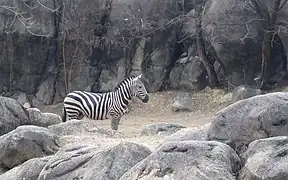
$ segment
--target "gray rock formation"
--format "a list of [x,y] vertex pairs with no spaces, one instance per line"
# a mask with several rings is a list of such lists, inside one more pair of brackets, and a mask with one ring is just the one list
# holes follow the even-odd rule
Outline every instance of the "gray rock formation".
[[240,160],[236,153],[228,146],[219,142],[195,141],[183,141],[181,142],[169,142],[164,144],[144,160],[137,164],[122,176],[119,180],[162,180],[166,179],[199,180],[209,179],[218,180],[222,179],[229,180],[235,180],[234,173],[239,170],[238,164]]
[[18,101],[11,98],[4,97],[0,97],[0,135],[6,134],[7,133],[11,131],[21,125],[29,124],[29,120],[30,121],[28,113],[24,108]]
[[165,138],[165,141],[181,141],[196,140],[203,141],[207,140],[208,136],[208,132],[210,127],[210,123],[209,123],[205,125],[200,127],[186,128],[180,130],[169,136]]
[[[195,3],[182,3],[182,0],[174,0],[170,2],[145,0],[141,1],[131,0],[123,2],[113,1],[111,5],[105,4],[106,0],[91,1],[87,0],[79,6],[80,0],[73,0],[43,1],[41,6],[38,2],[34,2],[32,10],[25,5],[26,1],[13,1],[2,0],[0,4],[15,8],[22,13],[29,14],[31,21],[29,25],[29,31],[19,20],[13,21],[14,15],[9,9],[1,8],[0,18],[4,23],[0,27],[0,35],[1,39],[0,48],[0,88],[0,93],[16,90],[34,96],[44,104],[49,104],[62,102],[65,95],[73,90],[106,91],[113,89],[124,77],[131,75],[138,75],[141,71],[147,78],[147,87],[151,93],[166,88],[197,90],[201,89],[207,85],[206,73],[200,60],[189,60],[198,55],[196,50]],[[262,32],[265,22],[249,22],[249,35],[244,39],[247,31],[244,20],[251,19],[260,19],[259,15],[249,8],[244,1],[228,0],[219,1],[215,0],[209,0],[203,13],[203,25],[205,39],[209,53],[209,57],[213,58],[210,51],[215,51],[227,72],[227,78],[232,84],[237,85],[243,84],[245,78],[249,85],[260,69]],[[268,76],[274,82],[282,78],[277,75],[278,70],[282,71],[286,60],[286,52],[280,38],[273,45],[272,55],[273,63],[269,65]],[[196,5],[205,2],[204,0],[196,0]],[[183,11],[191,13],[183,18]],[[281,12],[280,19],[284,17],[285,13]],[[183,60],[182,54],[188,55]],[[285,38],[282,34],[278,36]],[[269,5],[269,1],[264,1]],[[61,6],[65,3],[65,8]],[[288,12],[286,6],[284,10]],[[53,9],[57,10],[56,14]]]
[[54,154],[58,149],[58,136],[48,131],[48,129],[40,127],[29,125],[25,126],[21,126],[10,132],[0,137],[0,168],[6,169],[10,169],[32,158],[41,157]]
[[136,164],[148,156],[151,152],[148,148],[134,143],[121,143],[113,147],[104,149],[100,149],[87,146],[74,147],[70,149],[63,149],[59,151],[56,155],[52,157],[43,169],[39,176],[38,180],[56,180],[79,179],[87,180],[89,179],[114,180],[118,180],[124,173],[130,169]]
[[193,104],[194,106],[192,98],[189,93],[190,92],[178,92],[175,98],[174,97],[174,102],[173,102],[171,107],[172,109],[172,111],[177,112],[191,112],[193,108],[192,109]]
[[261,94],[261,90],[259,89],[255,89],[248,87],[250,86],[240,85],[242,86],[238,86],[233,89],[232,94],[232,101],[233,103],[238,101],[241,100],[246,99],[251,97],[256,96]]
[[34,108],[28,108],[27,111],[29,115],[30,120],[29,124],[43,127],[47,127],[54,124],[58,124],[62,122],[61,117],[58,115],[51,113],[44,113],[39,110],[40,109]]
[[207,74],[205,69],[200,58],[198,56],[194,57],[185,57],[178,60],[173,68],[170,73],[169,80],[169,81],[171,88],[176,89],[198,90],[200,90],[204,88],[208,85]]
[[278,92],[280,93],[272,93],[264,95],[255,96],[245,100],[239,101],[225,108],[218,112],[216,118],[212,122],[208,134],[208,140],[215,140],[223,142],[228,144],[239,152],[243,151],[242,147],[243,148],[253,141],[258,139],[276,136],[288,135],[288,124],[287,122],[288,116],[286,112],[288,111],[288,93]]
[[184,126],[179,124],[163,123],[154,123],[156,124],[152,124],[148,125],[142,129],[140,134],[143,135],[151,136],[156,135],[170,135],[184,128],[187,128]]
[[288,155],[287,151],[288,149],[288,136],[279,136],[275,137],[269,138],[253,141],[249,146],[247,150],[242,156],[242,157],[246,162],[244,167],[240,170],[239,180],[281,180],[288,179],[288,165],[287,167]]
[[49,157],[38,158],[34,158],[29,160],[18,166],[17,166],[1,175],[0,174],[0,179],[11,180],[38,180],[38,177],[43,168],[48,162],[51,157],[52,156],[47,156]]
[[[209,0],[204,9],[202,21],[202,27],[204,31],[204,35],[215,51],[225,68],[226,74],[226,79],[232,84],[236,86],[243,84],[254,84],[254,79],[260,71],[261,59],[261,45],[263,38],[262,34],[267,25],[266,21],[257,22],[255,21],[248,23],[248,27],[246,26],[248,21],[252,19],[262,19],[261,13],[257,13],[252,5],[247,5],[247,1],[229,0]],[[282,72],[283,62],[287,61],[286,53],[283,47],[281,40],[277,40],[273,42],[272,56],[273,62],[268,66],[274,67],[267,70],[267,77],[269,78],[279,73],[278,67]],[[266,2],[270,8],[273,3],[266,1]]]

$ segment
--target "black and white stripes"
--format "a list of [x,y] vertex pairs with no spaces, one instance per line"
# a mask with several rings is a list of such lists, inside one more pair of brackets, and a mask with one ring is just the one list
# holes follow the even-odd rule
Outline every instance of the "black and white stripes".
[[64,121],[74,119],[80,119],[84,116],[90,119],[97,120],[111,119],[111,127],[114,131],[118,129],[119,121],[126,111],[129,103],[132,97],[136,97],[142,100],[142,102],[147,103],[149,99],[148,94],[144,85],[141,81],[141,75],[135,77],[130,77],[121,82],[115,89],[116,90],[112,92],[102,93],[96,93],[81,91],[74,91],[70,93],[65,97],[64,102],[64,111],[62,119]]

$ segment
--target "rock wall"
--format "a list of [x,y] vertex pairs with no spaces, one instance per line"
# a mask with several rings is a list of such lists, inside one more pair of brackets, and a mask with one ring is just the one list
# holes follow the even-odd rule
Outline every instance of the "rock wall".
[[[138,1],[134,0],[115,1],[105,0],[94,1],[90,0],[47,0],[39,2],[31,0],[18,0],[14,1],[0,0],[0,18],[2,23],[0,27],[0,93],[21,91],[34,97],[46,104],[60,103],[66,94],[74,90],[82,90],[102,92],[111,90],[127,76],[143,73],[148,81],[148,91],[153,92],[165,89],[181,89],[196,90],[203,89],[207,84],[207,75],[196,50],[195,5],[205,2],[205,0],[194,1],[190,0],[173,0],[169,1],[153,0]],[[238,85],[245,83],[254,84],[253,80],[260,71],[261,57],[261,41],[263,37],[261,29],[266,24],[260,23],[251,24],[250,29],[253,35],[242,41],[246,33],[245,26],[233,22],[239,22],[243,19],[255,18],[259,16],[246,8],[244,1],[224,1],[208,0],[203,13],[203,28],[208,49],[219,57],[220,63],[216,62],[219,79],[223,77],[223,68],[227,71],[225,76],[231,84]],[[280,35],[273,50],[273,66],[269,71],[269,75],[272,79],[286,65],[286,52],[281,40],[284,35]],[[14,18],[17,11],[19,16]],[[231,16],[225,16],[228,12]]]

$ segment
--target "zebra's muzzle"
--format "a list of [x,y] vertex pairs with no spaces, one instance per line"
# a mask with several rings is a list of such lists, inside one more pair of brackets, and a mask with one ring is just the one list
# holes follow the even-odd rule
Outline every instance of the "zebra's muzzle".
[[144,103],[147,103],[149,100],[149,95],[146,95],[144,99],[142,99],[143,104]]

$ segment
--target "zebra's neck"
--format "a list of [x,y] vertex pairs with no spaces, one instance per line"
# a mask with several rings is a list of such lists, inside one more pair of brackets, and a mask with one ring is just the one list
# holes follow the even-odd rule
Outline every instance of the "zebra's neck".
[[117,90],[113,92],[114,99],[120,103],[121,103],[121,105],[126,107],[129,103],[132,98],[132,94],[130,88],[130,86],[128,85],[124,86],[120,86]]

